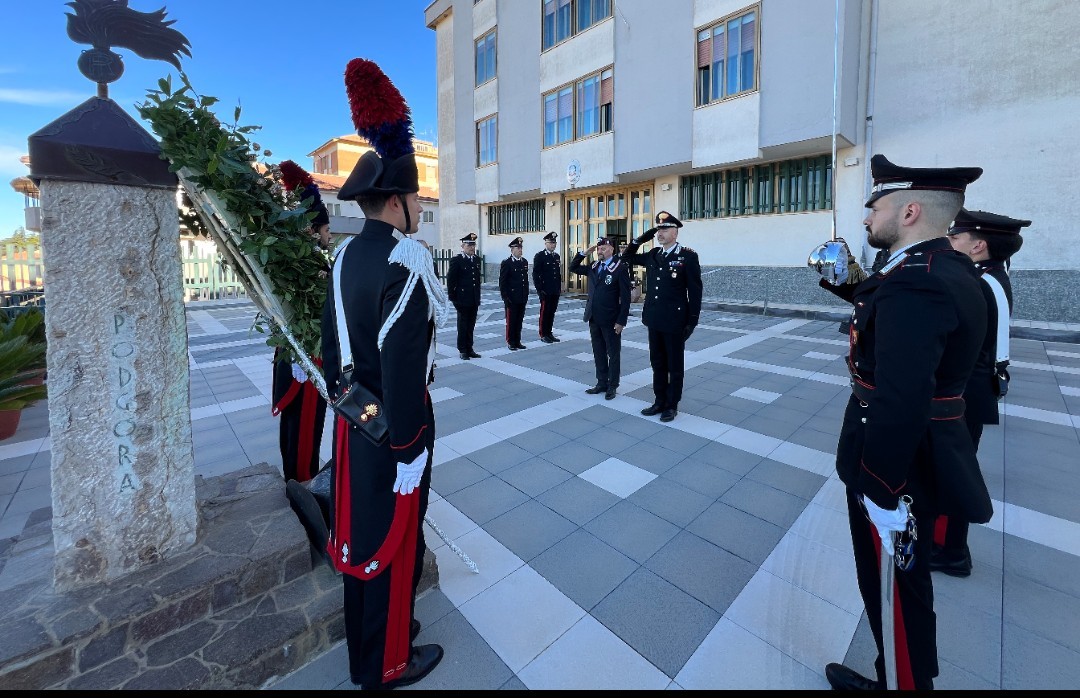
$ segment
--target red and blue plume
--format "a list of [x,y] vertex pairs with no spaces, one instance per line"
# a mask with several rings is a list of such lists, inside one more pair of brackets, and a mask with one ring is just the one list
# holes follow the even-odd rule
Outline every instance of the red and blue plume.
[[394,159],[414,152],[411,112],[402,95],[376,63],[365,59],[355,58],[348,63],[345,73],[345,81],[353,122],[358,134],[370,142],[377,153],[384,159]]
[[292,192],[299,186],[306,188],[314,184],[312,176],[301,166],[291,160],[287,160],[280,163],[279,167],[282,178],[282,183],[286,190]]

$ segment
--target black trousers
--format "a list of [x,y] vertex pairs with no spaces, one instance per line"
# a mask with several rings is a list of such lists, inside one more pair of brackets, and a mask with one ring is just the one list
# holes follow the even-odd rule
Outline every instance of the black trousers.
[[595,320],[589,320],[589,326],[598,386],[603,386],[609,389],[618,388],[620,379],[621,341],[621,335],[615,333],[614,323],[602,323]]
[[540,310],[538,328],[539,337],[541,338],[552,335],[554,319],[559,302],[560,294],[545,294],[540,296],[540,301],[541,305]]
[[473,352],[474,332],[478,311],[478,306],[455,304],[455,308],[457,313],[457,348],[459,352]]
[[[936,615],[933,609],[933,592],[929,562],[932,543],[931,536],[921,534],[915,544],[914,566],[907,572],[894,568],[894,630],[898,687],[902,690],[928,690],[933,688],[933,680],[938,674],[936,635]],[[855,493],[849,487],[847,494],[849,520],[858,584],[878,651],[876,662],[877,680],[885,682],[885,666],[883,650],[879,560],[881,545],[876,529],[867,517]],[[934,521],[934,514],[922,508],[914,501],[913,508],[917,524]]]
[[[380,686],[390,602],[390,574],[384,573],[367,582],[347,574],[342,575],[344,590],[344,618],[351,679],[353,683],[369,688]],[[417,589],[422,576],[426,542],[424,536],[424,520],[428,506],[431,480],[431,458],[429,454],[428,465],[421,479],[416,554],[413,580],[410,619],[415,617],[415,602]]]
[[[947,554],[958,556],[966,554],[968,550],[968,543],[969,523],[957,517],[949,517],[941,516],[935,530],[934,541],[937,545],[942,546]],[[967,423],[968,430],[977,453],[984,427],[980,421],[970,419]],[[943,534],[939,529],[944,528]]]
[[653,375],[653,388],[656,404],[669,408],[677,408],[683,391],[685,338],[682,332],[673,333],[654,330],[650,328],[648,332],[650,359]]
[[526,308],[526,303],[516,303],[504,301],[506,323],[505,336],[506,341],[509,346],[521,344],[521,333],[524,316]]

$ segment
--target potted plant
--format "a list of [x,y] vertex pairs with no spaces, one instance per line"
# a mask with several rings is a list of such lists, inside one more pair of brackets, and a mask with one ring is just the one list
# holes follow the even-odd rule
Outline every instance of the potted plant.
[[46,347],[43,315],[39,309],[32,309],[12,317],[0,310],[0,440],[9,438],[15,433],[20,420],[21,410],[47,397],[47,389],[44,385]]

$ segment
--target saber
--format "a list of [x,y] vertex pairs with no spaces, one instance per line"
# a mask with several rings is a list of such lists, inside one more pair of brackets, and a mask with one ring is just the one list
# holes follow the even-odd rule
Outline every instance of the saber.
[[[887,690],[897,690],[897,676],[894,625],[894,611],[893,604],[895,583],[894,550],[895,542],[891,545],[887,544],[883,538],[880,553],[880,582],[881,604],[881,619],[886,686]],[[888,537],[892,538],[895,534],[890,533]]]
[[465,565],[469,567],[472,572],[479,574],[479,569],[475,562],[450,539],[429,516],[425,516],[425,523],[431,527],[434,531],[453,552],[455,552]]

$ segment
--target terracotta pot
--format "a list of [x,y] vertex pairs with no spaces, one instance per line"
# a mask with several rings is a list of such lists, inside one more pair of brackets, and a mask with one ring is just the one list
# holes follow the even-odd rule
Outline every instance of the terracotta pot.
[[9,438],[15,434],[21,418],[21,409],[17,410],[0,410],[0,441]]

